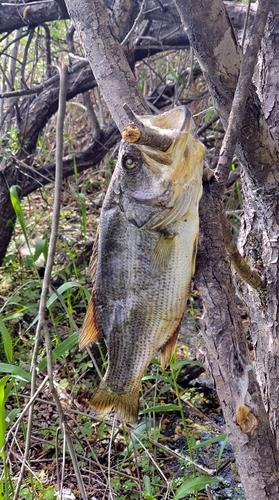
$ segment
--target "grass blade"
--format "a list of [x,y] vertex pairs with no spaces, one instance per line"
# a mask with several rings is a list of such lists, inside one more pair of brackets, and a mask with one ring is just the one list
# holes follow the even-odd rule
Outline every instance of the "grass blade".
[[25,382],[30,382],[31,378],[30,374],[20,367],[12,364],[4,363],[0,363],[0,373],[7,373],[16,378]]
[[0,320],[0,333],[2,337],[2,340],[6,357],[8,363],[12,363],[13,361],[13,347],[12,338],[9,331],[6,326],[3,320],[1,318]]
[[204,475],[199,475],[201,476],[191,477],[185,480],[182,484],[177,490],[175,495],[174,500],[177,500],[184,499],[186,495],[192,494],[204,489],[206,485],[212,484],[218,482],[217,478],[212,477]]

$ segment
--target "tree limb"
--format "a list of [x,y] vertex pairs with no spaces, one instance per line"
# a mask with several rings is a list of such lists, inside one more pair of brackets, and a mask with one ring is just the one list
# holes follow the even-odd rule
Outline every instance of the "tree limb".
[[[107,152],[115,145],[120,136],[119,132],[115,125],[110,125],[105,129],[101,130],[99,138],[94,140],[91,146],[84,151],[75,155],[63,158],[63,179],[75,174],[75,167],[79,173],[89,168],[96,167],[104,157]],[[50,163],[42,167],[32,168],[32,172],[30,175],[30,169],[26,168],[25,169],[29,174],[23,185],[22,192],[22,197],[26,196],[40,187],[44,186],[54,181],[55,164]]]
[[240,132],[246,111],[246,104],[253,75],[257,59],[257,55],[259,51],[267,19],[271,4],[271,0],[259,0],[258,7],[254,21],[253,27],[246,50],[242,58],[240,68],[240,73],[235,91],[230,113],[227,126],[220,153],[217,167],[215,171],[215,175],[218,183],[225,187],[229,173],[229,166],[232,161],[236,146],[239,139]]
[[[35,27],[46,22],[69,18],[67,12],[61,8],[56,0],[50,0],[42,2],[26,2],[4,3],[0,4],[0,33],[10,32],[21,27]],[[165,21],[166,17],[173,20],[173,25],[180,25],[180,20],[173,3],[168,0],[161,0],[160,5],[154,8],[154,4],[152,4],[151,0],[147,0],[144,15],[145,19],[153,21]],[[245,16],[245,6],[241,3],[225,2],[226,4],[235,29],[239,30],[243,29]],[[121,16],[121,2],[118,0],[116,7],[119,9]],[[171,31],[171,25],[169,25],[168,30]],[[180,26],[180,35],[183,31]],[[122,25],[121,30],[124,30]]]

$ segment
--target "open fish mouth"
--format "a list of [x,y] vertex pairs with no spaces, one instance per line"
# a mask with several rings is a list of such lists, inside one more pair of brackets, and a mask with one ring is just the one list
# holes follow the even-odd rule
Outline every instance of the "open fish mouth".
[[160,194],[153,196],[149,196],[143,192],[136,192],[132,195],[133,199],[140,203],[153,206],[157,206],[167,208],[173,208],[173,206],[167,206],[167,204],[170,200],[172,196],[173,192],[172,185],[170,181],[166,189]]

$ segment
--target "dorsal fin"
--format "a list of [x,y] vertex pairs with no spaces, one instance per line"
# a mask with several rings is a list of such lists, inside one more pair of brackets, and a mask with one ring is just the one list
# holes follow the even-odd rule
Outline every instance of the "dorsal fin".
[[80,333],[79,344],[80,350],[86,347],[92,343],[96,342],[99,336],[99,332],[98,327],[96,321],[95,311],[94,298],[94,293],[89,302],[86,314],[82,328]]

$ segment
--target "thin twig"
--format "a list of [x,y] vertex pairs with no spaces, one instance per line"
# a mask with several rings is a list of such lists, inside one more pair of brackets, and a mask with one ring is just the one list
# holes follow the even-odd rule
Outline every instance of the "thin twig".
[[60,486],[60,500],[63,500],[63,486],[65,474],[66,456],[66,436],[65,429],[62,428],[63,432],[63,440],[62,459],[61,475]]
[[108,480],[109,496],[110,500],[113,500],[114,496],[113,491],[111,485],[111,457],[112,443],[115,436],[114,437],[114,432],[116,420],[116,414],[113,419],[113,423],[111,431],[111,435],[109,443],[108,456]]
[[[60,77],[59,104],[56,131],[56,168],[55,185],[54,200],[52,222],[48,257],[46,267],[45,276],[48,281],[48,289],[49,286],[52,268],[54,260],[58,230],[60,210],[63,173],[63,133],[66,104],[67,84],[67,65],[62,65],[60,73]],[[46,295],[42,315],[42,319],[47,357],[47,367],[49,378],[49,383],[50,391],[56,404],[57,412],[59,416],[61,429],[63,430],[68,449],[72,462],[80,491],[81,498],[84,500],[87,498],[82,477],[79,468],[76,455],[70,433],[67,426],[66,419],[59,397],[54,384],[53,366],[52,359],[52,346],[50,332],[46,320]]]
[[130,30],[126,35],[121,43],[122,46],[125,46],[126,43],[129,42],[129,41],[137,26],[141,20],[145,5],[145,0],[143,0],[137,16]]
[[175,450],[173,450],[166,446],[150,438],[149,439],[149,440],[152,444],[160,449],[170,456],[181,459],[190,464],[195,468],[200,471],[209,475],[212,476],[216,474],[216,470],[214,469],[210,469],[195,461],[190,457],[186,455],[183,455]]
[[244,51],[244,47],[246,36],[248,24],[250,11],[251,5],[251,0],[248,0],[247,10],[246,13],[245,20],[242,37],[241,45],[242,51]]
[[48,380],[48,375],[47,375],[33,396],[26,405],[25,407],[17,419],[9,430],[6,437],[6,442],[8,442],[11,432],[12,434],[15,430],[15,434],[17,433],[17,429],[20,423],[32,404],[33,404],[39,394],[42,390]]
[[152,456],[148,450],[144,445],[140,439],[138,437],[132,430],[131,432],[131,436],[132,440],[134,439],[138,442],[145,452],[155,467],[158,471],[161,476],[166,483],[167,487],[167,491],[169,492],[170,488],[171,488],[170,483],[165,475],[162,470]]

